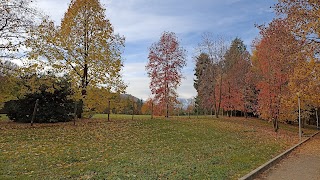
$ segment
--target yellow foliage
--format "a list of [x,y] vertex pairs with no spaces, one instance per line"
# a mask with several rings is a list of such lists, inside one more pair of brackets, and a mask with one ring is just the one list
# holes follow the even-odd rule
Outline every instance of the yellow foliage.
[[93,110],[96,112],[101,113],[107,108],[108,108],[108,101],[112,99],[113,94],[111,94],[108,90],[104,88],[103,88],[92,87],[88,88],[88,93],[85,99],[84,100],[85,104],[88,109]]
[[307,104],[311,105],[314,107],[320,106],[320,63],[315,61],[315,59],[310,60],[312,61],[307,61],[300,64],[296,67],[293,75],[290,79],[289,86],[292,93],[295,94],[299,93],[300,94],[300,98]]
[[75,93],[75,99],[83,99],[84,95],[88,96],[87,104],[88,108],[98,108],[97,104],[93,103],[91,99],[98,99],[106,96],[104,90],[97,90],[102,85],[106,87],[106,91],[120,92],[124,92],[126,86],[122,80],[120,72],[123,65],[121,55],[124,44],[124,38],[115,34],[112,25],[105,16],[105,10],[101,5],[99,0],[72,0],[68,9],[63,18],[60,26],[55,26],[53,22],[47,18],[44,18],[38,27],[30,31],[30,37],[27,41],[27,46],[32,49],[29,55],[29,59],[36,59],[38,64],[42,62],[41,59],[45,59],[47,67],[51,67],[55,73],[61,73],[68,74],[71,79],[72,86]]

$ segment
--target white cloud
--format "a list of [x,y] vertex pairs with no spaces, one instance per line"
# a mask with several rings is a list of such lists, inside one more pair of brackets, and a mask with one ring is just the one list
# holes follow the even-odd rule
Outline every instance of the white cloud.
[[194,97],[197,95],[196,91],[193,86],[193,81],[194,77],[193,73],[188,73],[186,76],[185,74],[186,78],[184,79],[182,79],[181,85],[178,89],[178,93],[179,97],[187,99]]
[[[211,32],[215,35],[225,35],[231,38],[239,37],[243,39],[249,49],[252,41],[257,35],[257,31],[254,26],[254,23],[262,24],[261,23],[270,21],[272,14],[269,7],[274,4],[277,0],[265,1],[239,0],[175,0],[100,0],[106,9],[106,16],[114,26],[115,32],[126,37],[125,58],[123,73],[124,81],[129,84],[127,92],[140,98],[147,99],[150,93],[149,86],[150,81],[146,74],[145,67],[148,55],[148,47],[154,42],[158,41],[163,31],[172,31],[176,33],[181,41],[182,45],[188,50],[188,64],[184,71],[184,76],[187,78],[182,80],[181,86],[178,90],[179,95],[184,98],[190,98],[196,95],[193,85],[193,72],[194,64],[192,58],[193,48],[199,43],[201,32]],[[38,0],[37,6],[50,16],[56,23],[60,23],[61,19],[68,8],[69,0]]]
[[42,12],[46,15],[48,15],[55,23],[60,25],[61,20],[63,17],[65,12],[66,12],[69,5],[70,1],[66,0],[38,0],[36,1],[35,2],[35,6]]
[[124,75],[129,76],[133,76],[139,74],[139,75],[147,73],[146,72],[145,70],[146,62],[124,62],[124,66],[123,71]]
[[[234,0],[225,2],[223,1],[204,1],[200,2],[196,1],[180,2],[183,4],[178,4],[179,1],[170,1],[152,2],[144,0],[114,1],[113,0],[107,4],[106,12],[108,19],[109,17],[115,28],[115,31],[126,37],[127,42],[148,41],[154,41],[158,39],[163,31],[172,31],[178,34],[186,34],[194,32],[217,31],[221,33],[224,27],[229,26],[238,22],[245,17],[241,14],[235,14],[226,12],[216,11],[218,5],[225,3],[234,3]],[[203,11],[197,10],[196,7],[206,9]],[[209,7],[212,7],[212,11],[207,12]],[[203,6],[207,5],[207,7]]]
[[124,66],[122,72],[125,83],[128,84],[127,93],[135,96],[144,100],[146,100],[148,97],[150,93],[149,86],[150,80],[147,75],[145,68],[146,63],[140,63],[142,62],[134,63],[126,63],[125,61]]
[[126,91],[127,93],[137,97],[138,98],[140,98],[146,101],[151,93],[149,89],[149,83],[150,81],[148,77],[131,76],[131,77],[126,76],[125,78],[124,76],[124,80],[127,84],[128,82],[128,87]]

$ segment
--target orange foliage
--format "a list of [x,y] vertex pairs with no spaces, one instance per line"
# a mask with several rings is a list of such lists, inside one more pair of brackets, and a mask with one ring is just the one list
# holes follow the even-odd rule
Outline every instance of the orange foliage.
[[295,65],[302,60],[300,52],[301,52],[301,42],[295,39],[288,28],[285,21],[277,19],[270,23],[268,27],[261,26],[261,40],[255,43],[254,59],[253,63],[255,72],[258,76],[257,86],[259,90],[258,103],[259,101],[259,112],[262,118],[274,121],[274,125],[276,131],[278,127],[276,122],[279,120],[286,120],[280,118],[287,113],[282,100],[289,94],[288,87],[289,78],[293,73]]

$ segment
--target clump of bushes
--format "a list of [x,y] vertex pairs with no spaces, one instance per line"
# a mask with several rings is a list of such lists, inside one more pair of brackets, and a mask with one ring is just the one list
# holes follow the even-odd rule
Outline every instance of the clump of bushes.
[[[5,103],[4,108],[6,112],[9,119],[15,122],[20,122],[27,123],[31,121],[35,105],[37,99],[39,99],[34,122],[42,123],[55,122],[63,122],[70,121],[73,117],[74,110],[74,106],[75,102],[70,97],[72,94],[71,85],[67,78],[55,78],[48,83],[44,83],[39,86],[37,91],[30,93],[25,94],[24,97],[17,100],[12,100]],[[82,109],[81,106],[77,108]],[[80,111],[76,113],[81,113]]]

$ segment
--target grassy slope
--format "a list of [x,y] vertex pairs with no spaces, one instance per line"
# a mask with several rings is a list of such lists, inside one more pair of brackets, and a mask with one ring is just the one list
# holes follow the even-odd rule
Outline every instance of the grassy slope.
[[163,120],[159,119],[149,120],[147,116],[136,116],[134,121],[129,120],[132,116],[112,116],[112,122],[100,119],[104,116],[96,116],[97,119],[78,122],[75,127],[71,123],[63,124],[41,125],[37,124],[32,128],[25,124],[18,124],[1,122],[0,131],[0,179],[10,179],[14,178],[23,179],[62,179],[66,178],[85,179],[90,178],[99,179],[103,178],[114,179],[129,179],[133,178],[144,179],[161,179],[165,178],[176,179],[236,179],[248,172],[297,142],[296,134],[297,130],[294,126],[281,131],[277,135],[272,132],[271,125],[263,121],[252,119],[225,119],[203,118],[198,119],[178,118],[173,118],[169,120]]

